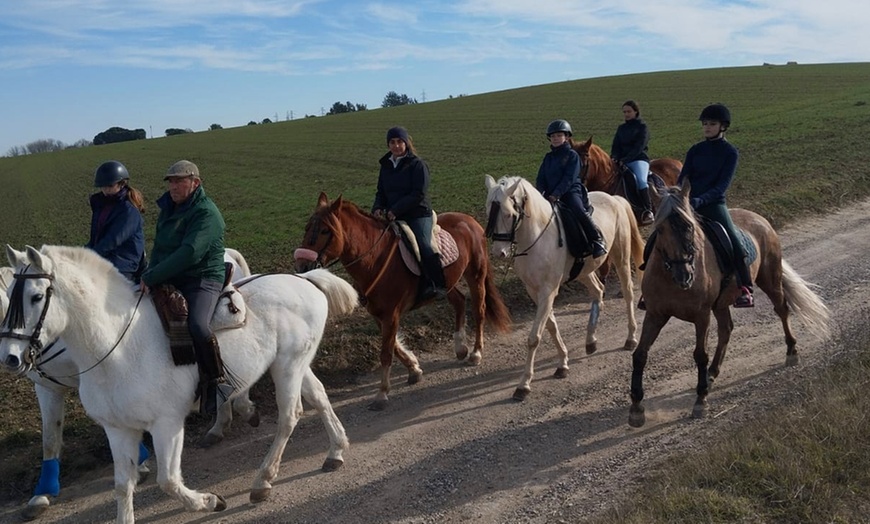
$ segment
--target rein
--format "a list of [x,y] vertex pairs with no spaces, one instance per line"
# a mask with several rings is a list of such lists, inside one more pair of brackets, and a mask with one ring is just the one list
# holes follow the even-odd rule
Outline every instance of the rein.
[[[519,207],[520,211],[516,216],[512,215],[512,225],[510,233],[495,233],[495,223],[500,212],[500,204],[494,201],[491,205],[490,212],[485,233],[486,236],[494,241],[503,241],[510,242],[511,246],[511,259],[521,256],[527,256],[531,250],[543,236],[546,231],[557,215],[556,206],[552,206],[552,213],[547,223],[532,243],[526,249],[519,253],[516,252],[516,233],[523,221],[526,215],[524,206],[514,206]],[[559,243],[561,247],[561,231],[559,234]],[[557,221],[557,228],[559,226]]]

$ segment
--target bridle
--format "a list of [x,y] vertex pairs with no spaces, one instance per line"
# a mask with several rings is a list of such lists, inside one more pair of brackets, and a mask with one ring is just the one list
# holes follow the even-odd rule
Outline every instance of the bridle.
[[696,248],[692,239],[694,239],[694,225],[686,221],[677,213],[673,213],[667,217],[674,231],[680,233],[680,237],[684,240],[681,247],[682,257],[670,258],[661,246],[656,248],[662,259],[665,270],[671,273],[672,278],[676,279],[673,270],[676,265],[686,265],[690,267],[692,274],[694,271],[694,265],[696,252]]
[[[323,263],[323,256],[335,236],[331,227],[327,227],[328,234],[328,238],[321,249],[315,252],[316,256],[314,260],[314,268],[320,268],[329,269],[340,261],[339,257],[325,265]],[[369,249],[350,262],[344,265],[345,268],[354,265],[372,253],[384,237],[387,232],[390,228],[390,224],[386,224],[379,236]],[[317,240],[323,219],[318,215],[310,228],[311,232],[307,240],[307,246],[314,246]]]
[[[39,368],[40,363],[44,364],[57,356],[65,350],[62,350],[45,362],[40,362],[41,357],[55,344],[56,340],[44,348],[40,338],[44,322],[54,289],[53,285],[54,276],[47,273],[25,273],[30,266],[29,264],[19,273],[13,275],[15,282],[6,317],[0,327],[5,326],[7,330],[0,332],[0,339],[5,338],[28,341],[28,346],[24,354],[23,359],[26,366],[25,372],[34,367],[39,374],[57,383],[57,381],[46,375]],[[24,282],[29,279],[47,279],[51,283],[45,291],[45,302],[37,322],[30,336],[13,332],[12,330],[25,328],[23,311],[24,303],[24,294],[23,290]],[[85,370],[58,378],[73,378],[81,375],[93,369],[111,355],[123,339],[130,327],[145,293],[140,293],[136,305],[128,322],[118,339],[109,351],[94,364]]]
[[[485,231],[485,236],[496,242],[501,241],[511,243],[511,258],[522,256],[527,256],[530,251],[542,237],[544,233],[553,221],[557,213],[555,204],[553,207],[553,211],[546,225],[528,248],[519,253],[516,252],[516,234],[526,216],[525,205],[525,199],[519,203],[513,195],[510,198],[514,208],[519,211],[515,214],[511,214],[512,222],[509,233],[497,233],[495,230],[496,223],[501,213],[501,204],[497,201],[492,201]],[[561,234],[559,239],[561,247]]]

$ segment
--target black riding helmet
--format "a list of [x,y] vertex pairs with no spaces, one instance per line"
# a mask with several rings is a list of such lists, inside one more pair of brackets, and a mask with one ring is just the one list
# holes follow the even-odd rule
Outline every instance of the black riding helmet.
[[106,161],[97,168],[94,175],[94,187],[99,187],[112,186],[120,181],[129,179],[129,174],[127,168],[121,163],[117,161]]
[[729,109],[724,104],[719,103],[709,105],[703,109],[699,117],[699,120],[712,120],[720,122],[725,129],[729,128],[731,121],[731,117]]
[[573,135],[571,126],[566,120],[558,119],[552,121],[547,128],[546,134],[548,137],[552,134],[558,132],[563,132],[567,134],[570,138]]

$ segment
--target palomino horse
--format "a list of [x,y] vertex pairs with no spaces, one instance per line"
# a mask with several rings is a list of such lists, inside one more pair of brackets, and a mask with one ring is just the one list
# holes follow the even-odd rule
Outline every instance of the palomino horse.
[[[720,269],[713,245],[702,229],[689,203],[690,184],[685,181],[682,187],[670,187],[662,197],[653,190],[658,206],[654,224],[657,236],[641,285],[647,308],[639,344],[633,355],[629,425],[639,427],[645,423],[643,377],[649,349],[669,319],[675,317],[694,324],[696,336],[694,355],[698,377],[693,416],[699,419],[707,413],[707,396],[714,379],[718,376],[733,327],[730,307],[740,293],[733,277]],[[770,299],[783,327],[786,345],[786,365],[795,365],[799,362],[795,339],[789,325],[789,313],[794,311],[814,335],[824,339],[828,333],[829,310],[821,300],[783,258],[779,238],[769,222],[757,214],[743,209],[731,209],[734,224],[747,235],[758,255],[749,267],[753,280]],[[718,341],[713,360],[709,361],[706,347],[711,311],[717,322]]]
[[[69,354],[80,373],[79,395],[88,415],[103,426],[111,445],[114,465],[118,523],[133,522],[133,492],[137,478],[138,444],[145,430],[152,434],[156,460],[158,486],[190,511],[221,511],[227,503],[216,494],[195,492],[184,486],[180,469],[185,419],[190,409],[198,379],[196,366],[175,366],[171,358],[169,343],[152,302],[143,298],[110,263],[89,249],[46,245],[39,251],[29,246],[24,253],[7,247],[8,258],[17,271],[9,296],[9,309],[0,329],[0,360],[8,371],[20,375],[30,371],[39,348],[63,336]],[[272,445],[254,481],[250,499],[258,503],[269,496],[287,442],[299,418],[300,395],[304,396],[321,410],[328,411],[330,447],[324,469],[339,468],[347,441],[343,427],[333,412],[323,386],[309,368],[322,336],[328,315],[351,312],[358,300],[353,286],[324,270],[305,275],[267,275],[251,279],[237,291],[245,298],[248,313],[243,326],[216,332],[222,348],[234,348],[221,356],[236,389],[232,397],[242,394],[268,369],[275,385],[279,425]]]
[[[587,141],[583,142],[572,141],[572,147],[581,158],[582,164],[581,178],[589,191],[601,191],[614,195],[625,196],[625,189],[620,177],[618,166],[602,148],[592,142],[592,136]],[[658,176],[666,186],[675,186],[682,167],[682,162],[673,158],[651,159],[649,169],[651,174]]]
[[[381,382],[379,391],[369,409],[382,410],[387,406],[390,387],[390,370],[394,353],[408,370],[408,384],[416,384],[423,374],[416,357],[406,349],[397,337],[401,315],[414,307],[419,279],[406,266],[398,252],[401,240],[391,232],[390,226],[340,196],[330,204],[325,193],[321,193],[316,207],[306,226],[302,245],[296,251],[296,271],[306,271],[316,266],[340,261],[353,279],[362,296],[367,309],[375,319],[381,331]],[[484,319],[499,332],[510,328],[510,315],[496,287],[486,249],[486,241],[483,230],[474,218],[465,214],[450,212],[437,215],[437,224],[454,237],[459,253],[459,259],[443,269],[449,291],[447,298],[455,313],[454,348],[458,360],[468,359],[469,364],[479,365],[482,360]],[[475,323],[475,343],[470,354],[465,341],[465,296],[456,285],[463,277],[471,294],[471,313]]]
[[[521,177],[503,177],[497,182],[488,174],[484,181],[488,192],[486,204],[490,214],[487,230],[493,237],[492,252],[494,256],[514,258],[515,269],[537,307],[536,315],[528,340],[528,355],[525,369],[512,398],[523,401],[531,391],[530,384],[534,374],[535,353],[540,343],[544,327],[548,330],[559,352],[560,362],[555,373],[556,378],[566,378],[568,371],[568,351],[561,337],[553,311],[553,304],[562,283],[566,281],[575,259],[570,253],[562,238],[561,218],[556,210],[528,181]],[[625,199],[600,192],[591,192],[588,197],[594,209],[594,219],[601,231],[609,253],[608,257],[586,258],[578,277],[592,297],[586,340],[586,353],[591,354],[597,350],[596,329],[602,303],[604,288],[594,271],[607,259],[611,260],[618,273],[628,321],[628,335],[624,344],[626,351],[636,348],[636,324],[631,263],[641,265],[644,243],[629,203]]]
[[[39,480],[23,514],[24,520],[32,520],[43,514],[50,506],[50,496],[55,497],[60,493],[60,458],[65,411],[64,400],[67,392],[79,389],[78,370],[66,349],[66,343],[62,338],[40,349],[27,376],[34,384],[42,421],[42,440],[43,458]],[[224,403],[218,413],[213,426],[202,441],[202,445],[210,445],[223,438],[223,430],[231,423],[233,409],[253,426],[259,425],[259,414],[246,391],[231,403]],[[224,260],[233,266],[233,279],[237,281],[252,275],[247,262],[237,250],[226,248]],[[0,266],[0,319],[5,316],[8,300],[5,292],[12,285],[14,269]],[[144,477],[150,472],[144,460],[147,456],[147,449],[143,447],[140,451],[141,462],[139,468],[140,477]]]

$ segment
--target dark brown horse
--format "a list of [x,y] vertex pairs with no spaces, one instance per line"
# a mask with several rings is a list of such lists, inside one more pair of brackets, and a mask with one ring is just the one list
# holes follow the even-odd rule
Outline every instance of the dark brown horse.
[[[592,136],[587,141],[583,142],[572,141],[572,146],[581,158],[582,164],[581,178],[589,191],[602,191],[613,195],[626,196],[624,187],[619,176],[620,171],[617,165],[603,149],[592,142]],[[659,158],[650,161],[650,173],[659,177],[666,187],[676,185],[679,174],[682,168],[682,162],[673,158]]]
[[[639,344],[633,355],[629,425],[639,427],[645,423],[643,377],[649,349],[669,319],[675,317],[694,324],[696,337],[694,355],[698,376],[693,417],[700,418],[706,414],[709,388],[719,373],[733,327],[730,307],[740,293],[732,274],[724,273],[719,267],[713,245],[702,229],[689,203],[690,184],[686,181],[682,187],[669,187],[662,198],[653,187],[651,193],[658,206],[654,224],[657,238],[646,266],[641,287],[647,305]],[[789,327],[789,312],[795,313],[814,335],[824,338],[828,333],[829,310],[821,300],[783,258],[779,238],[769,222],[756,213],[741,209],[731,209],[734,224],[746,233],[758,256],[749,267],[753,280],[770,299],[783,327],[786,345],[786,365],[795,365],[799,362],[795,339]],[[708,357],[706,346],[711,311],[717,322],[717,348],[711,363]]]
[[[375,218],[356,205],[339,197],[330,203],[325,193],[321,193],[316,207],[305,228],[304,238],[296,257],[296,269],[301,272],[339,260],[352,278],[368,309],[381,329],[381,387],[370,409],[381,410],[386,407],[390,388],[389,376],[394,353],[409,371],[408,384],[416,384],[423,374],[417,359],[397,338],[401,315],[415,307],[419,278],[406,267],[399,252],[399,239],[384,221]],[[478,366],[482,358],[484,319],[498,331],[508,331],[511,323],[509,312],[496,288],[488,256],[484,230],[474,218],[465,214],[451,212],[438,215],[437,224],[453,236],[459,251],[459,259],[444,268],[449,293],[446,298],[455,311],[454,345],[457,358]],[[465,296],[456,285],[463,277],[471,294],[471,313],[476,325],[474,350],[469,354],[465,340]]]

